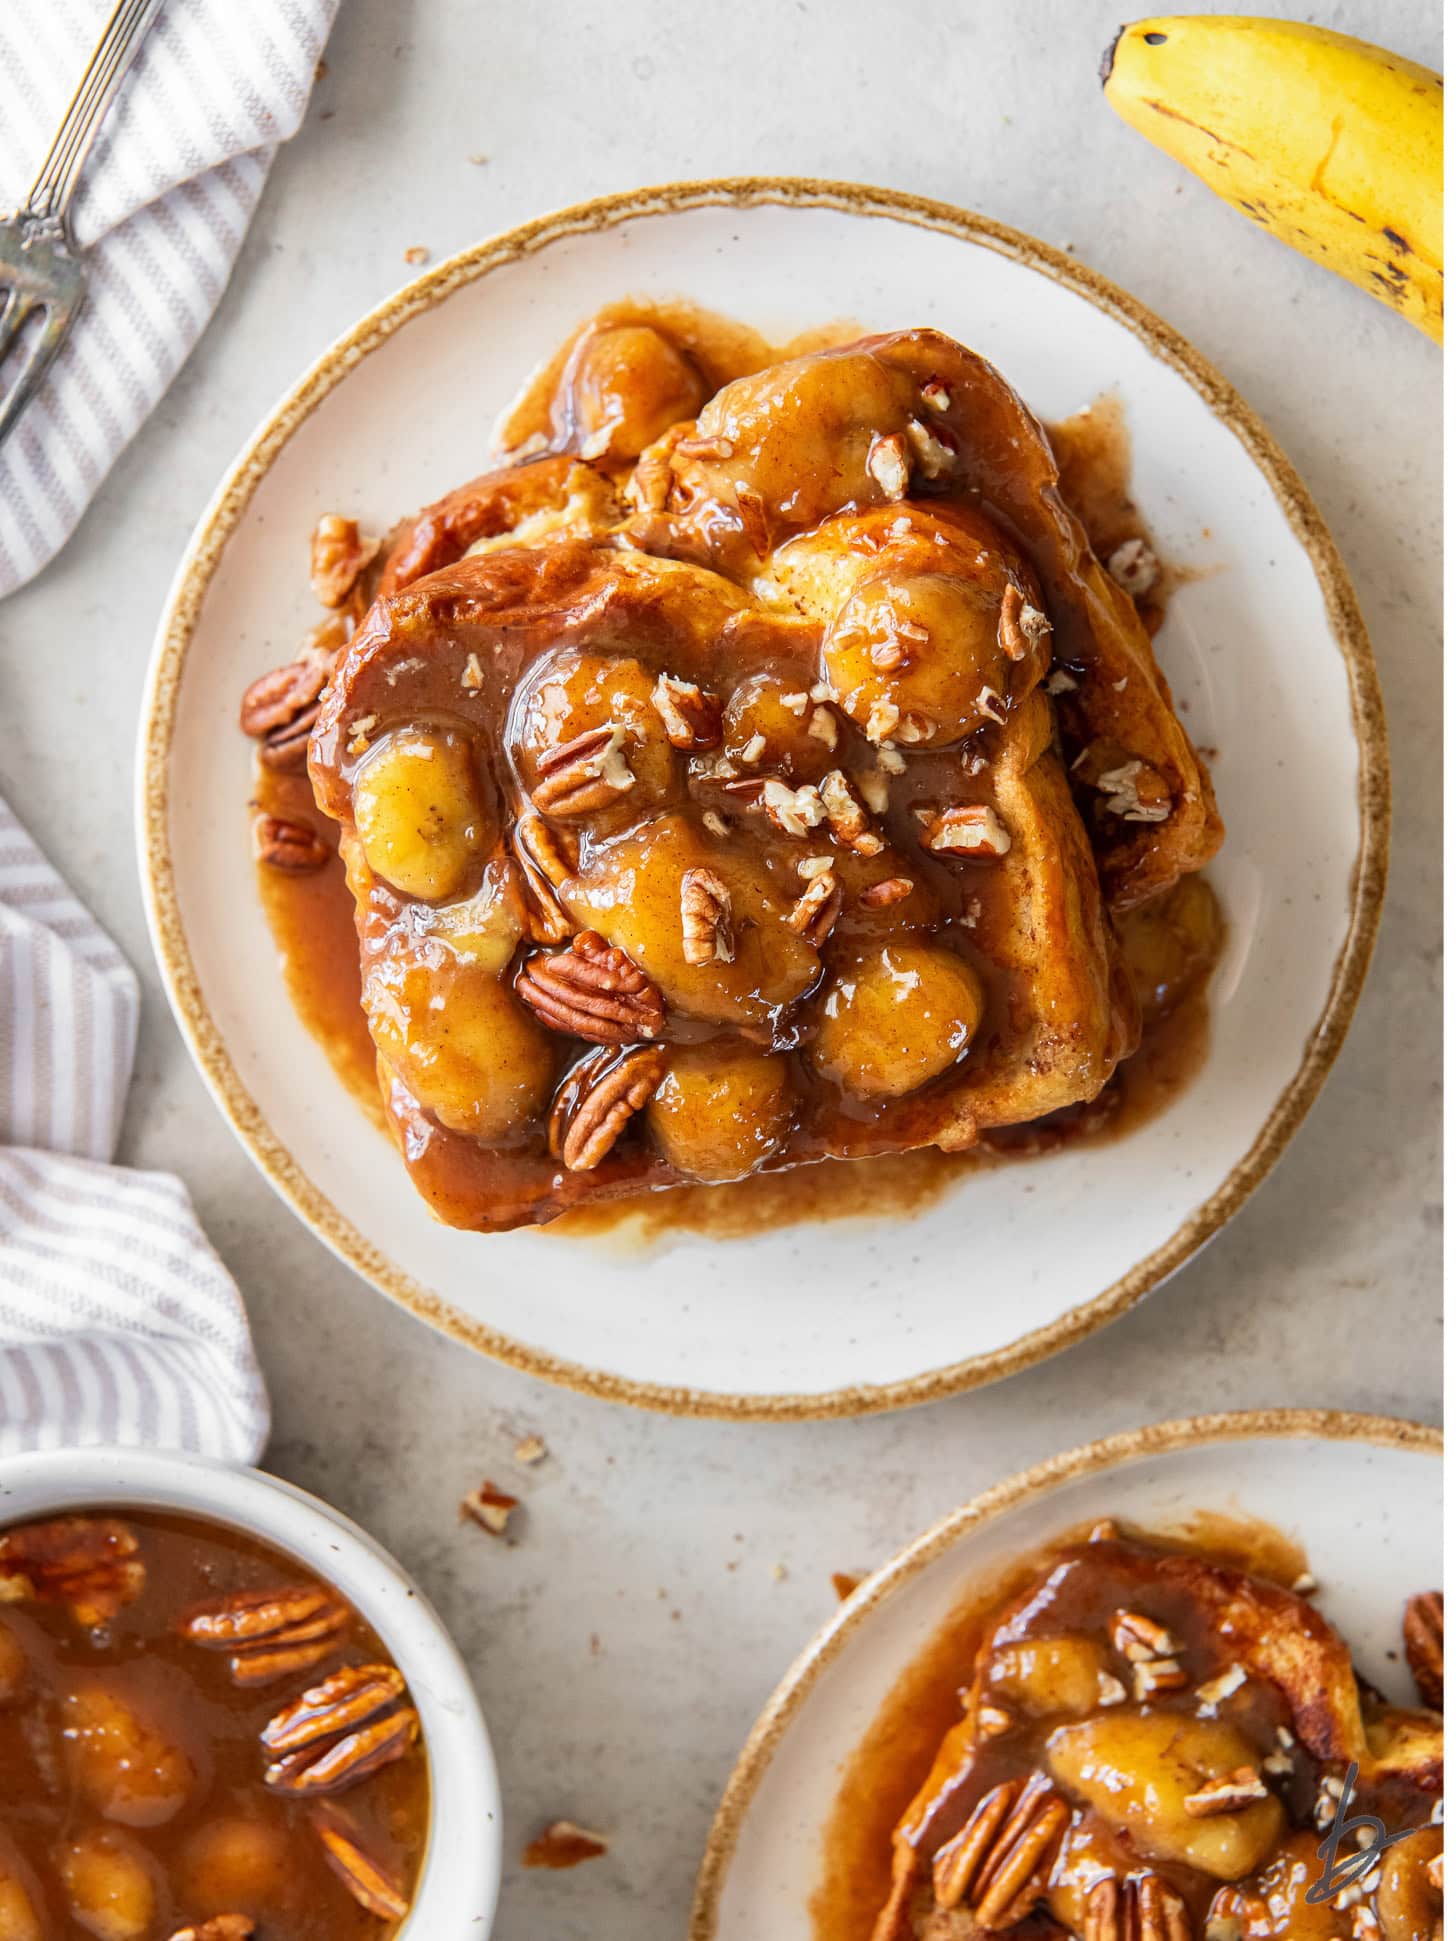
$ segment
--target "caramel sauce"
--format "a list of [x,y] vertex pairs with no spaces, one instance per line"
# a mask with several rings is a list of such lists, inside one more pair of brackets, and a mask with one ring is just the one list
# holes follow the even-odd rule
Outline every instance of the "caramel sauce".
[[[96,1508],[85,1519],[115,1518],[135,1536],[145,1579],[139,1594],[98,1627],[85,1630],[68,1604],[40,1596],[0,1604],[0,1664],[10,1665],[16,1644],[25,1657],[18,1691],[0,1695],[0,1915],[12,1907],[3,1890],[16,1881],[40,1914],[40,1933],[53,1938],[100,1934],[161,1936],[214,1915],[239,1914],[292,1941],[387,1941],[399,1923],[366,1910],[332,1869],[314,1826],[317,1813],[334,1814],[409,1899],[421,1864],[429,1822],[428,1764],[420,1745],[322,1804],[265,1788],[261,1728],[304,1690],[343,1666],[391,1662],[374,1630],[353,1610],[316,1666],[249,1689],[232,1682],[228,1650],[203,1648],[177,1630],[182,1614],[242,1591],[316,1584],[311,1572],[269,1546],[213,1522],[144,1510]],[[67,1851],[94,1838],[150,1887],[151,1915],[138,1926],[121,1922],[122,1890],[86,1919],[71,1906],[61,1873]],[[101,1743],[94,1710],[86,1714],[104,1771],[85,1754],[86,1733],[67,1721],[66,1698],[78,1693],[130,1707],[152,1735],[139,1750]],[[176,1797],[160,1793],[154,1775],[187,1775]]]
[[[869,1941],[891,1886],[892,1835],[932,1766],[946,1734],[964,1716],[960,1694],[992,1620],[1007,1603],[1038,1580],[1055,1552],[1088,1539],[1092,1523],[1075,1525],[1015,1563],[989,1583],[979,1583],[901,1673],[851,1759],[822,1837],[823,1871],[810,1903],[813,1941]],[[1263,1521],[1199,1511],[1178,1525],[1152,1532],[1120,1524],[1124,1536],[1201,1556],[1290,1587],[1307,1567],[1304,1551],[1283,1532]]]

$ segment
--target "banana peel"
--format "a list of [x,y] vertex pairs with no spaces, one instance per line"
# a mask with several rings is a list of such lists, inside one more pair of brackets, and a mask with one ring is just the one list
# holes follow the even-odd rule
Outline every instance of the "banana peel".
[[1237,16],[1188,16],[1145,19],[1123,27],[1103,58],[1101,72],[1106,99],[1126,122],[1185,166],[1249,219],[1398,311],[1438,342],[1443,341],[1443,82],[1433,71],[1366,42],[1303,22]]

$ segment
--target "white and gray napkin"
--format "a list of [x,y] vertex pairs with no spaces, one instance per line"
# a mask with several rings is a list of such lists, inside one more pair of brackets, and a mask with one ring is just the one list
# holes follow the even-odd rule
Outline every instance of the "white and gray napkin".
[[[87,249],[88,303],[42,387],[0,452],[0,598],[32,577],[64,543],[115,460],[161,398],[210,318],[227,282],[277,147],[300,126],[338,0],[166,0],[123,84],[87,162],[72,218],[77,241]],[[115,0],[0,0],[0,212],[21,203],[111,11]]]
[[268,1404],[238,1291],[205,1237],[179,1179],[111,1165],[131,1074],[139,1013],[137,979],[114,945],[74,897],[0,798],[0,1454],[116,1443],[191,1450],[233,1462],[256,1461],[268,1436]]

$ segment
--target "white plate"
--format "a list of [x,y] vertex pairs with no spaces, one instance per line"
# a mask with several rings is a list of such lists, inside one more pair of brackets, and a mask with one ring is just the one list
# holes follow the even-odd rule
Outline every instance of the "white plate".
[[1418,1702],[1404,1664],[1400,1625],[1406,1597],[1442,1583],[1440,1438],[1437,1431],[1382,1418],[1301,1411],[1273,1411],[1171,1422],[1088,1445],[1004,1482],[937,1525],[866,1581],[793,1665],[754,1727],[716,1815],[699,1881],[688,1941],[810,1941],[809,1903],[824,1868],[823,1837],[845,1770],[899,1679],[981,1583],[991,1586],[1010,1565],[1070,1528],[1106,1515],[1174,1535],[1202,1512],[1231,1514],[1270,1523],[1302,1547],[1318,1584],[1317,1606],[1348,1641],[1356,1664],[1392,1702]]
[[[1130,1305],[1206,1241],[1264,1176],[1309,1105],[1343,1037],[1373,941],[1384,873],[1387,802],[1383,722],[1368,641],[1331,539],[1287,463],[1230,389],[1164,325],[1076,262],[977,217],[878,190],[765,182],[682,186],[569,210],[446,262],[381,307],[323,358],[266,422],[200,521],[159,632],[140,749],[142,871],[157,952],[179,1021],[214,1093],[255,1160],[304,1219],[368,1279],[463,1340],[551,1379],[676,1412],[775,1415],[852,1412],[916,1401],[1009,1372],[1066,1345]],[[434,1225],[387,1144],[352,1104],[286,1001],[244,834],[252,750],[235,728],[238,697],[251,678],[290,653],[314,613],[303,569],[305,537],[321,513],[343,509],[377,529],[480,469],[494,418],[542,356],[608,298],[683,295],[784,337],[819,321],[853,318],[868,329],[935,324],[987,354],[1049,419],[1116,387],[1130,423],[1137,497],[1167,557],[1201,574],[1178,592],[1159,649],[1195,741],[1216,747],[1215,781],[1230,834],[1213,876],[1231,923],[1228,951],[1215,983],[1212,1056],[1173,1110],[1134,1135],[1002,1173],[973,1176],[915,1221],[849,1219],[735,1240],[687,1238],[641,1253],[533,1232],[482,1239]]]

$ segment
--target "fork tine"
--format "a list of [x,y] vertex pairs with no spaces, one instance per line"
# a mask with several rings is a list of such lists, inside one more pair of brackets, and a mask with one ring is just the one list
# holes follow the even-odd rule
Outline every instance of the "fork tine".
[[[82,305],[77,303],[49,308],[41,332],[25,358],[18,377],[0,402],[0,448],[4,444],[9,432],[38,389],[51,363],[64,342]],[[26,315],[37,305],[33,301],[23,306]]]
[[0,287],[4,302],[0,306],[0,365],[4,362],[38,301],[33,293],[13,285],[8,288]]

